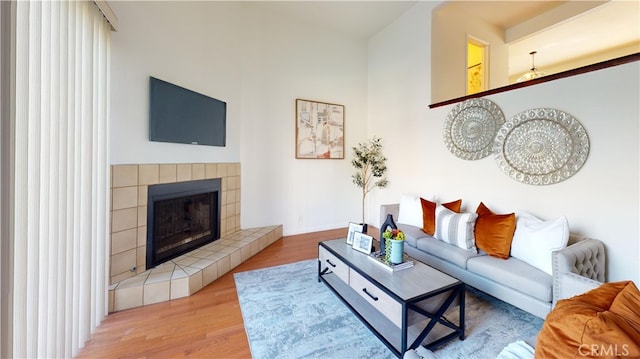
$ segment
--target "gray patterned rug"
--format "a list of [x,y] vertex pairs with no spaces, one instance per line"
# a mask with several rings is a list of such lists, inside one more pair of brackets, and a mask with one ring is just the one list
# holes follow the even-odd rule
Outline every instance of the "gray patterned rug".
[[[290,264],[234,274],[240,304],[253,358],[391,358],[395,357],[325,285],[317,281],[317,260],[307,260]],[[519,309],[470,288],[466,297],[466,337],[464,341],[454,340],[433,351],[437,358],[495,358],[505,346],[513,342],[526,339],[536,334],[542,326],[542,320]],[[445,316],[457,323],[457,310],[453,310]]]

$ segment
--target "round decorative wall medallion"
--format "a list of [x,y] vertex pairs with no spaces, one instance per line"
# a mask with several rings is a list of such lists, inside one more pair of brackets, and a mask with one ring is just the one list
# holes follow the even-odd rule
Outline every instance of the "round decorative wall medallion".
[[589,152],[589,141],[586,131],[580,122],[570,115],[562,111],[546,108],[538,108],[524,111],[515,115],[501,127],[496,135],[493,150],[498,166],[511,178],[523,183],[537,185],[545,185],[560,182],[570,177],[578,171],[585,162]]
[[459,103],[451,110],[447,116],[444,126],[443,138],[446,145],[450,152],[461,159],[470,160],[477,160],[486,157],[492,152],[494,143],[494,138],[498,129],[505,122],[505,118],[501,110],[496,104],[489,100],[480,98],[474,98]]

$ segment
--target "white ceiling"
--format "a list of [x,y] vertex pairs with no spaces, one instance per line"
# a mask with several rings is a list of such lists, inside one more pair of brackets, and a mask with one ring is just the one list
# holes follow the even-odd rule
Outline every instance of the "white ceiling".
[[[572,19],[516,42],[510,44],[510,73],[526,72],[531,66],[531,51],[537,51],[535,61],[537,67],[544,71],[544,66],[565,61],[598,51],[604,47],[613,47],[640,40],[640,0],[613,0]],[[379,32],[416,4],[417,0],[411,1],[266,1],[251,1],[250,3],[268,10],[294,17],[311,24],[325,27],[366,39]],[[559,6],[568,1],[523,1],[519,0],[503,1],[456,1],[448,2],[448,5],[464,6],[468,12],[505,29]],[[559,41],[559,39],[570,39],[570,41]]]
[[531,67],[530,51],[537,51],[535,58],[535,65],[543,71],[545,66],[550,66],[595,54],[604,51],[636,43],[636,52],[640,50],[637,44],[640,38],[640,1],[612,1],[585,12],[568,20],[555,25],[522,40],[509,44],[509,55],[510,73],[515,74],[522,73]]
[[417,2],[416,0],[408,1],[274,1],[265,0],[249,2],[253,5],[299,19],[315,26],[321,26],[366,39],[374,35],[399,17]]

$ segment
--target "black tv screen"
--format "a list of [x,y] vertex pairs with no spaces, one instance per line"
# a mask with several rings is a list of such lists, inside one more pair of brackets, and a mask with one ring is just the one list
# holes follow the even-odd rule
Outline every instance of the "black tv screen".
[[226,102],[221,101],[150,76],[150,106],[149,133],[151,141],[217,146],[226,146]]

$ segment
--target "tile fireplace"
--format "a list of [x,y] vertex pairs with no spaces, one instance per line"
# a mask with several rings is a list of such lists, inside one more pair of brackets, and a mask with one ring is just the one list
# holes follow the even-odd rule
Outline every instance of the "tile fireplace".
[[130,164],[112,165],[111,196],[111,238],[110,283],[116,283],[144,272],[148,268],[147,262],[148,212],[149,188],[159,185],[194,182],[217,179],[220,187],[218,191],[219,211],[219,239],[240,230],[240,204],[241,198],[240,163],[182,163],[180,164]]
[[[257,228],[240,229],[240,204],[241,196],[240,163],[183,163],[179,164],[130,164],[112,165],[111,194],[111,238],[109,312],[113,312],[176,299],[192,295],[282,237],[282,224]],[[158,265],[148,264],[156,259],[147,257],[149,232],[157,230],[163,232],[159,248],[166,248],[156,257],[165,257],[166,261]],[[168,254],[164,253],[191,242],[197,242],[198,248],[179,249],[174,253]],[[149,221],[157,212],[163,212],[157,225]],[[199,246],[199,241],[210,234],[213,240]],[[156,194],[156,188],[169,189],[168,193]],[[164,239],[175,242],[168,245],[164,243]],[[157,207],[154,203],[156,198],[160,203]],[[206,217],[215,218],[207,223]],[[178,190],[171,189],[173,185],[177,185]],[[183,192],[177,197],[174,192]]]

